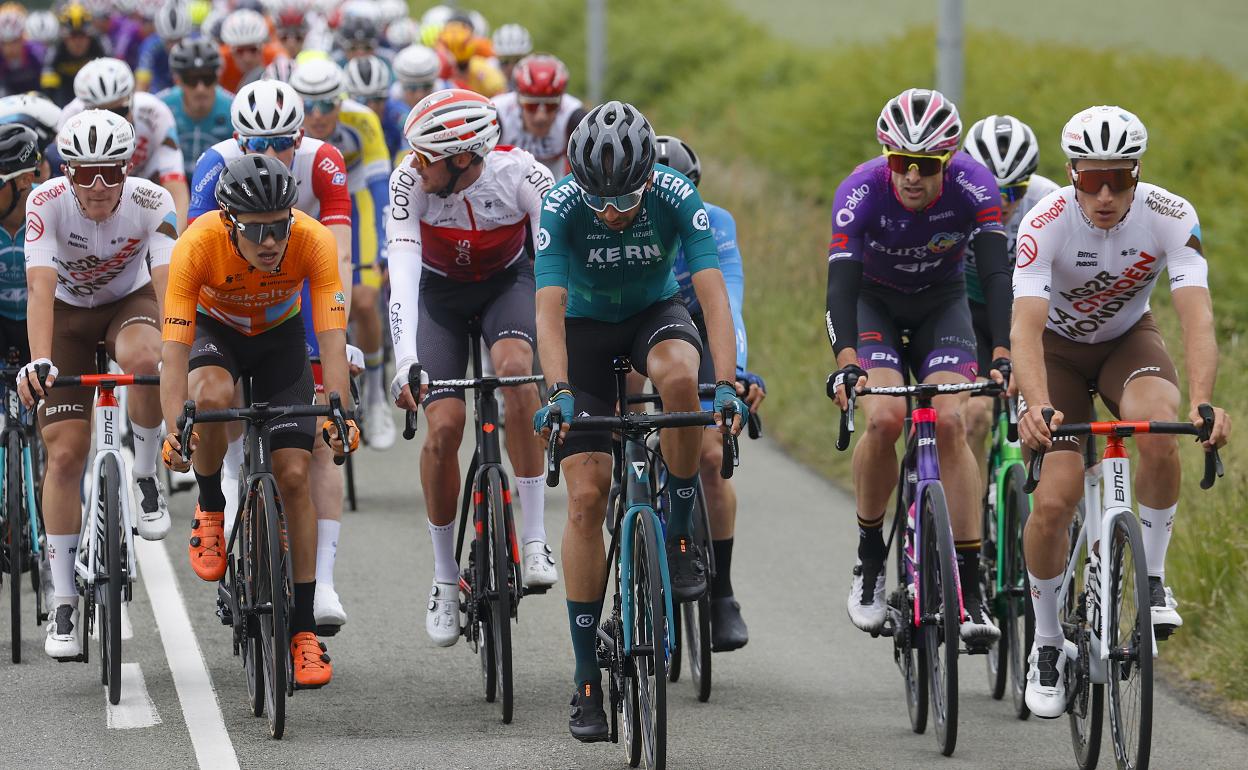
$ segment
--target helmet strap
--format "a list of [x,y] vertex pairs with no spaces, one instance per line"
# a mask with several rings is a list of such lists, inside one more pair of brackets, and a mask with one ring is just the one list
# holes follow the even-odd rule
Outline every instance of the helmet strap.
[[458,167],[455,163],[451,162],[453,158],[447,158],[447,167],[449,179],[446,185],[435,194],[439,197],[445,198],[453,194],[461,176],[469,170],[474,165],[482,160],[480,156],[474,155],[472,161],[466,166],[462,168]]

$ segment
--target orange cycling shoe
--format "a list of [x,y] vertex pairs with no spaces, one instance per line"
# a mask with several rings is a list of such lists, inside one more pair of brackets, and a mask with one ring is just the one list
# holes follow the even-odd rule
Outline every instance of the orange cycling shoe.
[[305,689],[312,689],[322,687],[331,681],[333,674],[332,664],[325,645],[319,641],[315,633],[308,631],[295,633],[291,640],[291,653],[294,664],[294,678],[297,687]]
[[191,566],[197,575],[204,581],[217,581],[223,578],[226,570],[225,546],[226,542],[223,529],[224,512],[203,512],[197,505],[188,549]]

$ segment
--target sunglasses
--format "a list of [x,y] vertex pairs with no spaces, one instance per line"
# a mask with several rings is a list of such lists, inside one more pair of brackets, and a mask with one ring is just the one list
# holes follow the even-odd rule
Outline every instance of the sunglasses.
[[297,136],[276,136],[272,137],[239,137],[240,147],[246,151],[257,153],[264,153],[271,148],[275,151],[280,152],[291,149],[297,142]]
[[244,45],[235,47],[232,49],[235,55],[252,56],[260,53],[260,47],[253,45]]
[[431,92],[435,84],[432,80],[427,82],[411,83],[404,83],[402,88],[406,91],[413,92]]
[[217,77],[215,72],[207,71],[194,72],[188,71],[177,74],[183,85],[188,88],[205,87],[210,87],[215,85],[217,81]]
[[953,153],[946,153],[939,155],[921,155],[891,151],[885,151],[888,167],[892,172],[903,175],[908,174],[911,168],[917,169],[920,176],[932,176],[942,173],[946,164],[951,157]]
[[1029,185],[1029,181],[999,187],[999,192],[1002,198],[1003,202],[1007,205],[1020,200],[1025,196]]
[[261,244],[270,237],[279,242],[286,240],[290,235],[294,220],[293,214],[280,220],[272,222],[244,223],[235,218],[231,217],[231,223],[235,230],[248,240],[257,244]]
[[339,105],[339,100],[335,99],[319,99],[317,100],[305,100],[304,105],[305,113],[318,113],[322,115],[327,115],[333,112]]
[[77,186],[84,188],[91,188],[95,185],[97,178],[107,188],[114,188],[124,183],[127,175],[127,168],[125,164],[110,164],[106,165],[91,165],[73,166],[67,165],[68,175]]
[[433,161],[421,152],[417,150],[413,150],[411,154],[413,158],[413,165],[419,170],[425,170],[432,166],[437,161]]
[[587,206],[596,212],[603,213],[609,205],[621,213],[630,211],[639,205],[646,191],[644,184],[639,190],[626,194],[608,197],[592,195],[583,191],[581,192],[582,199]]
[[126,118],[130,115],[131,110],[131,106],[129,102],[125,103],[126,104],[100,108],[104,110]]
[[284,40],[292,40],[301,43],[305,40],[305,35],[301,33],[285,32],[286,33],[279,32],[279,39]]
[[1138,165],[1127,168],[1099,169],[1090,169],[1079,171],[1072,169],[1073,186],[1081,192],[1097,195],[1104,186],[1108,186],[1111,192],[1117,193],[1132,189],[1138,182]]
[[561,98],[558,97],[554,98],[522,98],[517,100],[525,112],[532,114],[538,113],[540,111],[557,111],[561,103]]

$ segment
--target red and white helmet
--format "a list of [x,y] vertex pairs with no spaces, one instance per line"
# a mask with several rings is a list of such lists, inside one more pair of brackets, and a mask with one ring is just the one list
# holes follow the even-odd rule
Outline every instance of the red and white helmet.
[[543,54],[536,54],[525,57],[518,62],[513,74],[517,94],[526,97],[548,98],[562,96],[566,90],[569,78],[568,70],[561,60],[551,55]]
[[462,89],[445,89],[428,95],[414,107],[405,122],[404,133],[412,149],[424,155],[432,162],[464,152],[472,152],[484,158],[496,146],[500,133],[496,108],[488,98],[474,92]]
[[884,146],[903,152],[922,153],[937,152],[956,149],[959,143],[962,125],[956,106],[939,91],[913,88],[904,91],[885,105],[877,122],[877,138]]

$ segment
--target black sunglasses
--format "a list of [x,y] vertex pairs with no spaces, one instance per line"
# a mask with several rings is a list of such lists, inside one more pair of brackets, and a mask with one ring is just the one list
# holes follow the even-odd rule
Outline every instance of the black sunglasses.
[[279,242],[286,240],[290,235],[294,220],[293,214],[285,218],[274,222],[243,223],[236,218],[231,217],[231,223],[235,229],[251,242],[261,244],[270,236]]

